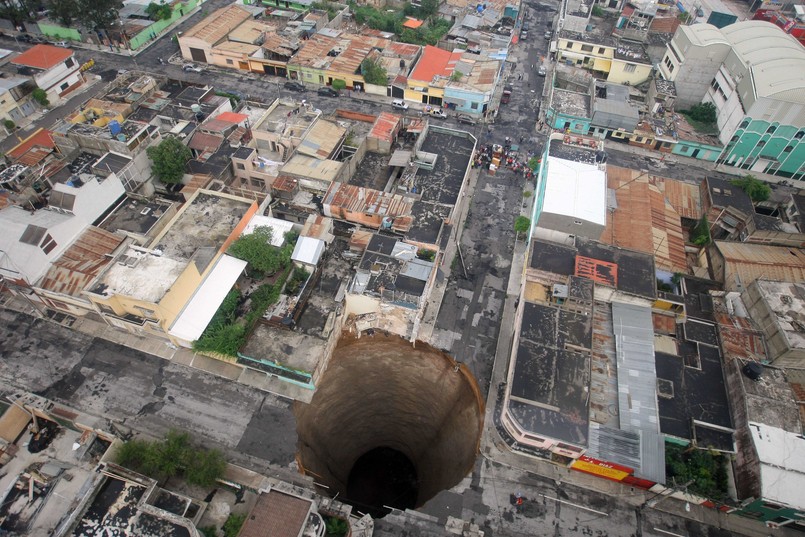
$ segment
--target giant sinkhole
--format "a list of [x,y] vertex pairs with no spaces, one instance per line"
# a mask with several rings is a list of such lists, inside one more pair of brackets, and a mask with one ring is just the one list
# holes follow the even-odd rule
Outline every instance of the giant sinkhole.
[[390,508],[403,509],[419,507],[442,490],[453,487],[470,472],[478,452],[483,420],[483,403],[477,383],[470,372],[445,353],[419,342],[414,346],[398,336],[377,333],[371,337],[342,336],[310,404],[297,403],[294,409],[299,440],[297,458],[301,470],[326,488],[326,493],[353,505],[359,511],[377,517],[387,514]]

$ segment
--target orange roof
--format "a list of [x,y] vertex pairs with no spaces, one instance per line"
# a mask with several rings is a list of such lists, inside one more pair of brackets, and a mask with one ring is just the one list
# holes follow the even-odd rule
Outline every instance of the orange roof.
[[13,148],[8,153],[9,157],[16,160],[20,158],[32,149],[36,147],[42,147],[52,149],[56,147],[50,131],[41,128]]
[[377,118],[369,134],[369,137],[379,139],[384,141],[393,142],[394,140],[394,136],[399,128],[401,117],[398,115],[387,112],[381,112]]
[[406,21],[403,23],[403,27],[407,28],[414,29],[418,28],[423,25],[423,21],[415,18],[408,17]]
[[436,75],[447,77],[451,76],[457,63],[461,57],[462,52],[451,52],[428,44],[424,49],[421,57],[414,70],[409,77],[409,79],[418,81],[431,82]]
[[235,124],[239,124],[249,118],[247,115],[233,112],[225,112],[218,115],[215,119]]
[[75,53],[70,49],[43,44],[39,44],[32,47],[12,60],[11,64],[26,66],[41,69],[48,69],[64,61]]

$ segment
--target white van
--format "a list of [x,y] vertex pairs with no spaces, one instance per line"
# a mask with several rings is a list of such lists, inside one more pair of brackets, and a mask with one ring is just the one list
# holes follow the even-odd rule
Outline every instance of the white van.
[[407,111],[409,107],[407,103],[404,101],[400,99],[396,99],[392,101],[392,107],[396,109]]

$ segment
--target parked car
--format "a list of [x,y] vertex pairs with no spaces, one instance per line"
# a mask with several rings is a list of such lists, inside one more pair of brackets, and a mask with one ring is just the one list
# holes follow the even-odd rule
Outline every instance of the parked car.
[[183,67],[183,71],[188,72],[202,73],[204,70],[203,68],[198,66],[194,64],[185,64]]
[[471,116],[464,114],[460,114],[456,116],[456,118],[459,123],[470,125],[474,125],[477,123],[476,119]]
[[293,81],[289,81],[284,84],[284,88],[289,90],[292,91],[302,92],[306,90],[305,86],[298,82]]
[[525,30],[523,30],[520,35],[520,40],[526,40],[528,36],[528,32]]
[[540,66],[538,70],[538,75],[542,77],[545,77],[547,73],[546,69],[544,66]]
[[544,35],[545,39],[550,41],[552,37],[552,32],[550,31],[546,31]]
[[400,99],[396,99],[391,102],[392,108],[400,110],[407,111],[409,107],[409,105],[404,101]]
[[338,97],[339,95],[338,91],[337,91],[330,87],[322,87],[317,90],[318,95],[330,97]]
[[430,116],[440,119],[447,119],[447,115],[442,108],[431,108],[428,112]]
[[505,104],[509,103],[513,91],[513,87],[509,85],[508,85],[504,87],[501,98],[501,104]]
[[66,48],[68,47],[68,43],[65,41],[56,41],[58,42],[54,42],[53,45],[59,47]]
[[522,29],[522,31],[528,32],[529,28],[528,24],[523,24]]
[[126,69],[122,69],[122,68],[117,70],[117,75],[123,75],[128,73],[129,71]]

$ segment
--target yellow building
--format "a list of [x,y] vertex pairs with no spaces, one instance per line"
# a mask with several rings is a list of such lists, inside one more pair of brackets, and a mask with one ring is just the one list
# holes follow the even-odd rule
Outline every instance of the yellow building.
[[612,83],[636,85],[646,81],[650,76],[653,67],[649,58],[642,45],[635,43],[627,43],[608,36],[584,35],[564,30],[560,32],[556,47],[557,61],[587,69]]
[[[258,209],[256,202],[231,195],[198,189],[161,233],[146,247],[131,246],[104,270],[85,293],[108,324],[135,333],[148,333],[167,338],[177,344],[188,346],[201,334],[214,313],[245,267],[245,263],[225,254],[228,247],[242,232]],[[183,329],[177,331],[177,324],[182,324]],[[205,301],[201,304],[197,303],[200,297]]]
[[444,97],[444,88],[450,80],[455,70],[456,64],[460,61],[463,51],[453,52],[429,45],[424,48],[421,56],[408,78],[404,99],[437,106],[442,106]]

